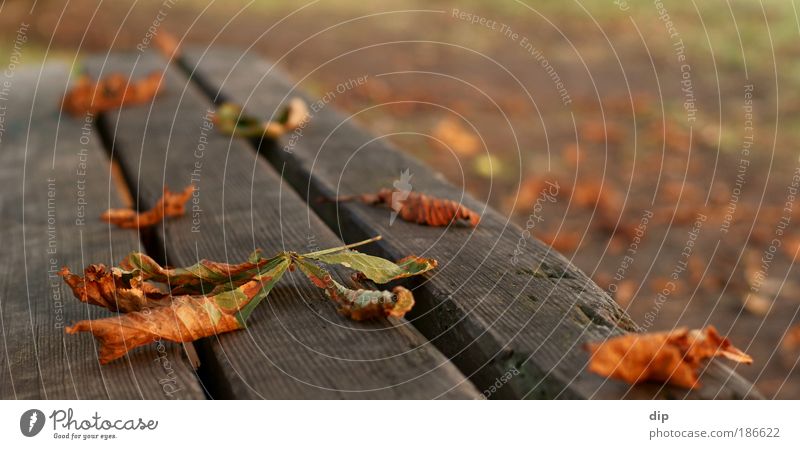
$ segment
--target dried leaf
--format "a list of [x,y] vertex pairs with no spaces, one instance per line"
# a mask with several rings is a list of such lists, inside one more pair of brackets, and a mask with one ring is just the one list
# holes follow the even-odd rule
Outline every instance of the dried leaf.
[[383,188],[376,194],[365,194],[353,196],[341,196],[334,200],[338,202],[356,200],[372,205],[385,204],[392,208],[403,220],[430,226],[448,226],[452,223],[463,220],[473,227],[479,223],[480,217],[477,213],[452,200],[438,198],[417,192],[412,192]]
[[194,186],[190,185],[184,189],[184,191],[179,193],[171,192],[165,187],[163,195],[152,209],[142,213],[138,213],[132,209],[109,209],[101,215],[101,219],[122,228],[137,229],[155,225],[159,223],[166,217],[177,217],[182,216],[185,212],[185,204],[190,198],[194,190]]
[[712,325],[702,330],[689,330],[683,327],[669,332],[640,334],[629,334],[610,339],[602,343],[589,343],[586,348],[592,353],[588,370],[602,376],[619,379],[632,384],[648,381],[667,383],[685,388],[695,388],[699,386],[697,371],[704,360],[718,356],[724,357],[739,363],[752,364],[752,358],[735,347],[725,338],[720,336]]
[[637,283],[631,280],[623,280],[618,283],[614,296],[615,301],[622,306],[627,306],[635,296],[638,289]]
[[580,232],[560,230],[562,231],[537,233],[536,236],[539,240],[560,252],[569,253],[573,252],[580,247],[582,236]]
[[328,264],[338,264],[357,271],[365,277],[379,284],[384,284],[397,279],[418,275],[437,267],[437,260],[427,259],[414,256],[409,256],[395,263],[379,257],[372,256],[351,250],[346,250],[335,253],[319,254],[314,253],[302,255],[309,258]]
[[64,267],[58,272],[71,289],[76,298],[85,303],[97,305],[112,311],[130,312],[169,304],[168,293],[151,284],[145,282],[139,270],[128,271],[113,267],[109,270],[103,264],[92,264],[84,269],[84,278],[71,273],[68,268]]
[[136,252],[130,254],[119,264],[122,268],[140,270],[145,280],[163,283],[173,286],[172,294],[197,294],[211,291],[219,285],[229,285],[237,286],[250,279],[257,274],[264,266],[268,266],[284,256],[282,254],[271,259],[260,258],[259,252],[255,251],[248,261],[240,264],[230,264],[211,261],[204,259],[192,266],[183,268],[164,268],[147,255]]
[[168,305],[147,308],[113,317],[94,320],[84,320],[66,328],[66,333],[91,332],[100,342],[100,362],[104,364],[123,356],[132,349],[159,340],[166,340],[176,342],[189,342],[205,337],[244,328],[246,320],[260,301],[267,297],[268,293],[288,268],[289,257],[275,258],[274,263],[264,267],[263,271],[245,283],[233,289],[221,291],[213,295],[191,295],[173,296]]
[[581,127],[581,137],[590,142],[601,144],[620,144],[624,138],[624,132],[620,125],[613,122],[608,122],[604,120],[598,119],[585,122]]
[[763,295],[758,293],[746,292],[742,297],[742,304],[745,310],[750,313],[759,316],[763,316],[768,313],[772,305],[772,301]]
[[679,153],[686,153],[689,151],[690,137],[689,133],[682,124],[669,119],[668,120],[654,121],[648,130],[647,137],[656,142],[661,142],[666,148]]
[[399,286],[394,288],[391,292],[361,289],[355,290],[349,289],[335,281],[327,270],[307,260],[300,259],[295,262],[300,269],[313,284],[324,290],[327,296],[337,304],[339,313],[354,320],[359,321],[387,316],[402,317],[414,306],[413,296],[409,290]]
[[572,170],[577,170],[586,155],[580,152],[580,147],[575,143],[570,143],[563,147],[561,151],[561,156],[565,166]]
[[432,135],[443,143],[445,149],[454,151],[457,154],[465,156],[475,155],[480,148],[480,141],[473,133],[465,128],[457,121],[448,117],[439,122],[433,130]]
[[793,261],[797,261],[798,257],[800,254],[800,235],[792,234],[784,238],[781,248],[789,260]]
[[216,127],[222,134],[238,137],[251,138],[269,137],[274,139],[302,126],[309,120],[310,116],[306,103],[301,98],[292,98],[284,108],[276,121],[263,122],[257,118],[244,114],[241,106],[231,103],[225,103],[219,107],[214,116],[213,120]]
[[[361,270],[369,276],[384,282],[422,273],[436,267],[436,261],[412,256],[403,259],[396,264],[376,257],[354,252],[351,248],[376,241],[380,236],[363,242],[302,255],[292,252],[282,252],[266,260],[256,251],[242,264],[229,264],[203,260],[192,266],[184,268],[164,268],[143,253],[132,253],[117,267],[109,269],[101,265],[89,265],[82,277],[72,274],[66,266],[60,273],[77,298],[84,302],[124,313],[116,317],[81,321],[66,329],[68,333],[91,332],[101,342],[100,361],[106,363],[123,356],[131,349],[159,340],[185,342],[243,328],[254,308],[265,298],[287,270],[296,266],[337,305],[341,313],[355,320],[362,320],[386,316],[401,317],[414,306],[413,294],[403,287],[395,287],[391,292],[348,288],[333,280],[326,268],[316,265],[315,261],[338,264]],[[172,289],[165,293],[153,283],[166,283]]]
[[497,157],[487,153],[479,156],[474,159],[472,166],[473,169],[476,174],[482,177],[490,179],[494,177],[502,176],[502,175],[505,170],[505,165],[502,160]]
[[161,340],[177,342],[190,342],[197,339],[243,328],[242,324],[232,315],[224,313],[211,298],[183,296],[175,298],[169,306],[128,313],[115,317],[93,320],[84,320],[66,328],[66,333],[91,332],[100,343],[99,360],[103,365],[125,355],[129,351],[140,346]]
[[131,82],[122,75],[118,74],[113,74],[95,83],[86,75],[80,77],[73,88],[66,94],[62,102],[62,108],[73,116],[80,116],[89,113],[96,114],[119,108],[126,105],[144,104],[152,100],[161,91],[161,74],[153,71],[150,75],[138,81]]

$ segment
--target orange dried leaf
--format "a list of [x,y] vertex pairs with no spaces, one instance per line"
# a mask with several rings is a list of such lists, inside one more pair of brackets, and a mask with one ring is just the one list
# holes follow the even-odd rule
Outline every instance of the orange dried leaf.
[[792,261],[797,261],[798,257],[800,254],[800,236],[796,234],[785,237],[781,246],[781,247],[788,259]]
[[742,304],[744,309],[753,315],[762,316],[766,315],[772,307],[772,301],[760,293],[748,292],[742,295]]
[[431,226],[448,226],[452,223],[462,221],[475,228],[480,220],[480,216],[475,212],[457,202],[447,199],[443,199],[420,193],[383,188],[376,194],[365,194],[353,196],[346,196],[335,198],[336,202],[356,200],[373,205],[383,204],[387,205],[401,218],[406,221]]
[[618,283],[614,296],[615,301],[622,306],[627,306],[635,296],[638,289],[637,283],[631,280],[623,280]]
[[557,251],[562,252],[570,253],[578,249],[582,240],[582,236],[581,233],[572,231],[562,231],[558,232],[545,232],[536,234],[537,238],[544,243],[550,246]]
[[74,116],[80,116],[88,113],[95,114],[119,108],[128,105],[142,104],[152,100],[161,91],[161,74],[154,72],[143,79],[131,82],[121,74],[113,74],[94,83],[85,75],[80,77],[73,88],[64,96],[62,103],[62,108]]
[[109,270],[103,264],[92,264],[84,269],[84,278],[71,273],[67,267],[63,267],[58,273],[70,287],[75,297],[85,303],[101,306],[111,311],[132,312],[151,307],[161,306],[169,304],[168,293],[162,291],[150,283],[145,283],[140,271],[129,272],[113,267]]
[[576,170],[580,165],[584,156],[580,151],[580,147],[575,143],[570,143],[563,147],[561,151],[561,155],[562,159],[567,167],[572,170]]
[[680,124],[672,120],[666,120],[661,122],[654,122],[651,126],[648,134],[650,138],[657,142],[663,143],[666,148],[679,153],[687,153],[689,150],[690,136],[687,130]]
[[174,298],[170,305],[148,309],[144,311],[127,313],[114,317],[92,320],[84,320],[66,328],[66,333],[91,332],[100,343],[99,361],[104,364],[123,356],[129,351],[137,347],[161,340],[176,342],[189,342],[205,337],[240,329],[244,327],[233,314],[227,313],[214,301],[204,296],[183,296]]
[[697,371],[703,361],[718,356],[724,357],[739,363],[752,364],[752,358],[735,347],[725,338],[720,336],[712,325],[702,330],[690,330],[683,328],[668,332],[639,334],[629,334],[610,339],[602,343],[589,343],[586,348],[592,353],[588,370],[602,376],[619,379],[632,384],[648,381],[667,383],[685,388],[695,388],[699,386]]
[[617,144],[621,143],[624,138],[624,133],[621,127],[616,123],[598,119],[585,122],[581,127],[580,133],[583,138],[590,142],[604,144],[602,143]]
[[781,345],[782,350],[786,352],[792,352],[796,350],[800,345],[800,325],[796,324],[790,328],[785,334],[782,340]]
[[124,355],[132,349],[159,340],[166,340],[176,342],[188,342],[225,332],[244,328],[246,320],[256,305],[267,296],[274,285],[279,281],[289,264],[289,258],[284,254],[274,258],[247,282],[234,288],[228,289],[222,288],[210,295],[172,295],[166,304],[143,308],[138,311],[131,311],[115,317],[81,321],[65,329],[67,333],[90,332],[100,341],[100,363],[107,363]]
[[474,155],[480,148],[480,141],[472,132],[463,127],[460,123],[453,119],[448,117],[440,121],[433,130],[432,133],[435,138],[441,141],[445,148],[453,151],[457,154],[467,156]]
[[190,185],[181,192],[178,193],[170,191],[165,187],[163,196],[159,200],[153,208],[145,212],[139,213],[131,209],[109,209],[101,215],[101,219],[112,224],[114,224],[121,228],[138,229],[154,225],[159,223],[166,217],[177,217],[182,216],[185,212],[185,204],[190,198],[194,190],[194,186]]

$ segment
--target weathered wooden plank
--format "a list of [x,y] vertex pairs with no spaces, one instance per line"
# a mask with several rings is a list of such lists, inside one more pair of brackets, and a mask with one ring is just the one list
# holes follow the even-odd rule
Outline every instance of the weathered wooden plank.
[[64,326],[81,319],[113,316],[109,312],[80,303],[56,273],[64,264],[79,272],[88,263],[117,263],[127,252],[138,249],[139,241],[135,233],[111,229],[97,217],[106,207],[120,205],[120,194],[112,179],[109,162],[91,119],[60,116],[59,105],[69,81],[70,67],[60,63],[49,63],[42,68],[32,67],[18,71],[11,81],[10,96],[0,98],[5,114],[4,131],[0,139],[0,244],[3,249],[0,265],[0,322],[3,343],[0,349],[0,399],[132,399],[205,398],[200,386],[179,345],[152,345],[118,363],[101,367],[97,360],[95,340],[89,335],[65,335]]
[[[703,376],[704,389],[689,393],[684,390],[649,386],[630,387],[620,382],[604,380],[586,371],[588,357],[582,347],[585,342],[603,340],[609,336],[637,330],[636,324],[589,278],[560,255],[538,241],[524,238],[523,230],[498,213],[443,180],[442,176],[354,125],[353,120],[322,104],[307,126],[277,143],[262,144],[260,151],[274,166],[283,168],[284,177],[343,239],[352,240],[375,234],[386,236],[374,249],[381,255],[394,258],[407,253],[424,254],[444,262],[433,278],[418,286],[418,305],[412,323],[434,342],[479,388],[501,398],[634,398],[667,397],[717,398],[758,397],[751,384],[714,361]],[[251,113],[271,117],[288,98],[302,93],[271,64],[251,54],[231,49],[187,49],[181,62],[211,97],[239,102]],[[458,200],[483,215],[478,228],[431,228],[398,221],[390,223],[389,211],[354,203],[333,204],[317,198],[371,192],[391,185],[405,169],[413,175],[413,190]],[[517,261],[511,262],[514,251],[521,251]],[[305,97],[311,103],[321,99]]]
[[[128,109],[107,116],[107,126],[114,139],[114,151],[132,184],[136,186],[141,207],[148,208],[159,198],[164,184],[176,189],[193,182],[197,190],[192,206],[200,212],[167,222],[156,231],[170,265],[189,265],[203,258],[227,261],[241,261],[257,246],[268,254],[285,249],[300,251],[342,245],[341,241],[312,213],[296,193],[282,184],[278,173],[254,154],[246,142],[231,140],[210,129],[208,113],[212,105],[179,70],[165,71],[165,92],[150,108]],[[250,318],[248,329],[204,341],[199,355],[208,372],[208,388],[215,397],[255,398],[472,398],[481,396],[447,359],[403,319],[356,323],[339,316],[332,305],[298,273],[289,273]],[[149,53],[136,60],[134,55],[115,55],[88,60],[88,70],[94,77],[116,72],[139,77],[153,70],[165,70],[165,61]]]

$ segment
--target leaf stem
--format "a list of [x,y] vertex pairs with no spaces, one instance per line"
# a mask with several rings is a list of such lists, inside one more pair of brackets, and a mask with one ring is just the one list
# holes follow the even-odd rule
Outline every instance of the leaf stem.
[[311,257],[318,256],[326,254],[333,253],[360,246],[374,242],[382,239],[382,235],[378,235],[369,239],[354,243],[338,247],[327,249],[309,253],[302,254],[303,257]]

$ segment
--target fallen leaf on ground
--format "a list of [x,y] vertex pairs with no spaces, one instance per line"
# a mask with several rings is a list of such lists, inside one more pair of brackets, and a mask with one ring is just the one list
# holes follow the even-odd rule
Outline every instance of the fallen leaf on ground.
[[725,338],[720,336],[713,326],[709,326],[702,330],[689,330],[683,327],[669,332],[638,334],[628,334],[599,343],[589,343],[586,347],[591,354],[588,370],[599,375],[624,381],[631,384],[653,381],[691,389],[699,387],[698,370],[703,361],[719,356],[741,363],[752,364],[752,358],[735,347]]
[[537,238],[554,249],[560,252],[570,253],[578,249],[582,240],[582,236],[580,232],[562,230],[555,232],[545,232],[536,234]]
[[237,287],[252,278],[260,268],[272,261],[260,257],[260,251],[254,251],[248,261],[237,264],[230,264],[212,261],[204,259],[189,267],[168,268],[162,267],[154,260],[145,254],[139,253],[130,253],[120,264],[121,269],[131,271],[138,270],[146,274],[149,281],[170,285],[172,294],[199,294],[211,292],[216,286],[223,284],[230,284]]
[[[662,121],[653,122],[647,132],[646,137],[656,142],[662,143],[664,147],[670,150],[681,153],[688,153],[690,149],[690,137],[689,133],[684,126],[670,119]],[[693,145],[698,143],[694,140]]]
[[231,136],[249,138],[257,138],[266,137],[274,139],[304,125],[311,118],[306,104],[301,98],[292,98],[275,121],[264,122],[255,117],[244,114],[241,106],[231,103],[225,103],[219,107],[214,116],[213,121],[220,133]]
[[627,306],[635,296],[638,289],[637,283],[631,280],[623,280],[618,283],[616,291],[614,293],[614,298],[616,302],[622,306]]
[[624,137],[624,133],[620,125],[613,122],[598,119],[585,122],[581,127],[580,132],[580,136],[590,142],[601,144],[617,144],[621,143]]
[[137,229],[152,226],[159,223],[166,217],[177,217],[182,216],[185,212],[185,204],[191,196],[194,190],[194,186],[190,185],[185,188],[183,192],[176,193],[170,191],[165,187],[163,196],[159,200],[153,208],[145,212],[139,213],[132,209],[109,209],[101,215],[101,219],[122,228]]
[[497,157],[487,153],[475,158],[472,165],[473,169],[476,174],[485,178],[491,178],[501,176],[505,170],[505,165],[502,160]]
[[[318,263],[341,265],[356,270],[363,278],[383,283],[429,271],[438,266],[435,260],[411,256],[394,263],[387,260],[357,252],[353,248],[380,239],[376,237],[359,243],[305,254],[285,251],[265,260],[256,250],[245,263],[231,264],[203,260],[187,268],[164,268],[143,253],[131,253],[119,266],[108,269],[102,265],[91,265],[86,268],[83,277],[72,274],[66,266],[59,273],[80,301],[121,313],[115,317],[80,321],[66,328],[66,333],[91,332],[100,342],[99,360],[104,364],[121,357],[133,348],[161,340],[188,342],[222,333],[245,328],[247,320],[255,308],[269,293],[286,271],[297,267],[336,304],[340,313],[354,320],[363,320],[390,316],[401,317],[414,306],[414,298],[410,291],[398,285],[389,291],[349,288],[334,280],[328,270]],[[168,285],[169,290],[162,290],[155,283]]]
[[602,100],[607,110],[616,114],[625,114],[632,113],[636,116],[647,115],[652,113],[653,107],[653,99],[649,94],[642,92],[635,92],[630,95],[606,97]]
[[746,252],[743,264],[743,275],[747,288],[741,297],[742,305],[747,312],[760,316],[766,315],[772,307],[773,302],[779,295],[787,293],[791,294],[796,291],[794,283],[780,278],[775,278],[767,277],[767,273],[762,269],[761,260],[761,253],[751,249]]
[[479,223],[480,217],[477,213],[454,201],[435,197],[421,193],[384,188],[376,194],[365,194],[350,196],[342,196],[335,198],[335,202],[351,201],[355,200],[372,205],[386,204],[405,221],[432,226],[447,226],[455,222],[463,221],[474,227]]
[[526,177],[519,185],[516,193],[511,193],[503,199],[503,206],[509,213],[514,212],[528,216],[532,208],[541,207],[546,203],[555,203],[562,191],[562,187],[559,183],[557,179],[546,176],[534,175]]
[[769,311],[773,302],[763,295],[758,293],[748,292],[742,296],[742,303],[745,310],[755,315],[762,316],[766,315]]
[[480,149],[480,140],[474,135],[472,131],[468,130],[457,121],[448,117],[439,122],[433,130],[432,135],[441,141],[446,149],[451,150],[460,155],[467,156],[473,155]]
[[800,347],[800,324],[796,324],[788,329],[784,335],[782,339],[781,346],[782,350],[786,352],[792,352]]
[[580,148],[577,143],[571,143],[564,146],[561,150],[561,157],[566,167],[572,170],[577,170],[581,163],[584,155],[580,153]]
[[781,248],[789,260],[793,261],[797,261],[798,257],[798,254],[800,254],[800,238],[797,234],[793,234],[784,238]]
[[119,108],[128,105],[144,104],[152,100],[161,91],[161,73],[153,72],[146,77],[137,81],[131,81],[120,74],[113,74],[94,83],[87,75],[80,76],[75,85],[65,96],[62,102],[62,108],[73,116],[80,116],[88,113],[96,114]]

